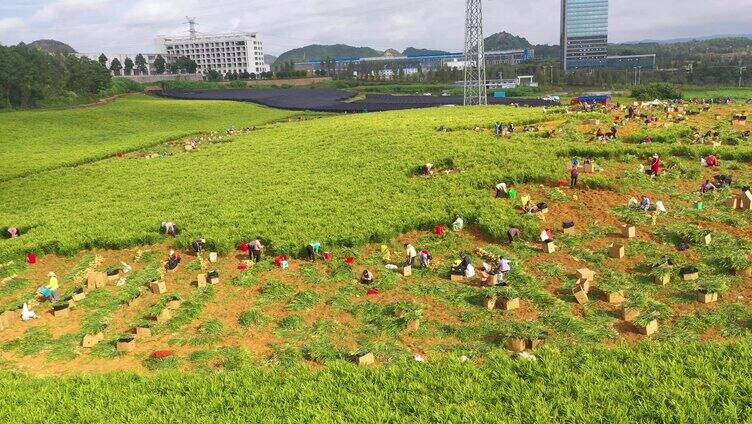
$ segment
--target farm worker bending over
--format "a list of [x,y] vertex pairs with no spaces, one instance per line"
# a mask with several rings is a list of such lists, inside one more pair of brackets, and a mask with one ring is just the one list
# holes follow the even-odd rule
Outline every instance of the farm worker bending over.
[[467,266],[464,274],[466,278],[471,278],[475,276],[475,270],[472,264],[471,263],[467,265]]
[[59,285],[57,276],[53,271],[48,274],[49,279],[48,283],[46,287],[49,291],[49,300],[56,302],[59,298]]
[[457,217],[457,218],[452,225],[453,230],[455,231],[459,231],[463,229],[464,227],[464,222],[461,217]]
[[175,269],[178,265],[180,262],[181,258],[179,254],[174,250],[170,249],[168,259],[166,266],[165,264],[166,269],[171,270]]
[[7,230],[8,235],[10,238],[14,238],[19,236],[20,232],[19,232],[18,228],[14,227],[9,227]]
[[652,158],[650,168],[651,169],[650,174],[654,176],[659,176],[659,175],[661,171],[661,164],[659,156],[656,153]]
[[706,165],[706,166],[711,167],[716,167],[720,165],[719,160],[716,155],[711,154],[705,159]]
[[428,268],[432,259],[432,256],[429,250],[422,250],[419,255],[420,255],[421,266],[424,268]]
[[508,234],[509,242],[511,243],[513,242],[515,238],[517,238],[521,237],[521,232],[518,228],[514,227],[513,227],[508,230]]
[[[452,273],[456,275],[466,275],[466,271],[469,265],[470,267],[471,265],[471,260],[469,256],[470,255],[465,255],[462,260],[463,261],[456,262],[452,269]],[[474,270],[473,273],[474,275]]]
[[649,210],[651,206],[651,202],[649,198],[648,197],[643,195],[640,203],[639,208],[645,211],[647,211]]
[[508,191],[506,183],[500,183],[495,186],[496,190],[496,198],[500,198],[507,195]]
[[205,248],[206,244],[206,240],[204,239],[199,239],[195,241],[194,241],[192,245],[193,248],[196,254],[200,254],[203,249]]
[[24,321],[29,321],[29,320],[38,318],[37,314],[32,310],[28,307],[27,303],[24,303],[22,308],[21,319]]
[[389,247],[386,245],[381,245],[380,250],[381,250],[382,258],[383,262],[387,262],[391,261],[391,252],[389,251]]
[[501,258],[498,265],[499,276],[499,280],[501,284],[505,279],[505,275],[511,270],[511,264],[509,260],[504,258]]
[[373,283],[374,279],[374,277],[372,273],[368,270],[364,270],[361,276],[361,283],[369,285]]
[[250,255],[249,255],[251,259],[258,263],[261,259],[261,252],[263,248],[261,241],[257,238],[251,243],[250,248]]
[[166,222],[162,222],[162,229],[164,230],[165,234],[166,235],[177,236],[179,233],[179,229],[177,225],[173,222],[172,221],[168,221]]
[[485,262],[483,262],[481,267],[480,270],[480,281],[484,283],[488,281],[488,280],[491,276],[492,270],[491,265]]
[[714,184],[709,181],[711,180],[706,180],[704,184],[702,184],[701,188],[701,192],[704,193],[715,190],[717,188]]
[[417,256],[417,252],[414,246],[408,243],[404,244],[405,249],[405,253],[406,259],[405,266],[410,266],[410,267],[414,266],[415,257]]
[[308,244],[306,248],[307,252],[308,259],[312,261],[315,261],[317,256],[320,252],[321,248],[321,246],[320,242],[316,241],[312,241],[312,242]]

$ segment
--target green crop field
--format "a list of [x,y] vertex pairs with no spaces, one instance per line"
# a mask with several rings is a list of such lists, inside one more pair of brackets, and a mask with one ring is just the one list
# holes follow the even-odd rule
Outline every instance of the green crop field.
[[[659,117],[658,124],[621,120],[624,111],[581,112],[563,108],[453,107],[352,115],[293,114],[241,103],[168,101],[135,94],[96,108],[0,114],[0,121],[14,136],[2,140],[2,158],[12,166],[0,178],[0,226],[18,226],[22,236],[0,239],[0,313],[17,310],[27,300],[41,317],[0,329],[0,422],[551,422],[750,422],[752,344],[752,212],[730,209],[726,200],[752,182],[752,139],[732,116],[752,112],[749,105],[686,105],[687,115],[645,105],[641,112]],[[500,256],[513,261],[507,287],[488,287],[477,279],[450,281],[450,265],[467,253],[477,267]],[[76,300],[65,316],[53,316],[51,304],[33,297],[49,271],[57,271],[65,303],[85,287],[86,298]],[[432,266],[404,275],[384,266],[403,263],[403,243],[433,252]],[[492,187],[504,181],[535,202],[547,202],[548,214],[523,214],[519,199],[495,198]],[[578,188],[567,187],[571,157],[595,159],[595,172],[581,172]],[[254,266],[237,246],[258,236],[265,242],[264,260]],[[304,246],[315,239],[334,255],[334,261],[304,261]],[[666,204],[665,214],[628,207],[628,200],[644,195]],[[733,175],[734,185],[701,195],[699,184],[719,174]],[[190,243],[201,236],[219,256],[217,264],[191,252]],[[663,175],[653,179],[642,170],[656,152],[663,158]],[[431,232],[436,224],[450,225],[460,215],[468,226],[440,237]],[[553,229],[557,251],[545,254],[538,237],[544,228]],[[91,271],[119,273],[103,286],[86,286]],[[184,258],[176,270],[163,270],[169,248],[179,249]],[[174,220],[183,230],[175,239],[161,234],[160,222]],[[593,134],[618,124],[619,138],[602,144]],[[517,125],[515,135],[495,137],[493,122]],[[220,283],[198,288],[201,273],[218,270]],[[357,352],[372,352],[376,364],[364,367],[352,362]],[[702,167],[699,160],[712,152],[722,159],[719,168]],[[360,284],[357,276],[367,268],[377,276],[372,286]],[[510,353],[516,341],[528,346],[533,359]],[[588,291],[578,273],[583,267],[596,272]],[[507,242],[507,230],[513,226],[522,229],[521,240]],[[274,255],[287,255],[289,270],[274,266]],[[187,136],[201,140],[192,152],[182,148]],[[623,237],[621,224],[636,226],[634,238]],[[40,255],[37,265],[23,263],[28,251]],[[152,281],[164,281],[166,293],[153,293]],[[58,151],[33,161],[41,146]],[[574,233],[562,233],[563,221],[575,221]],[[437,173],[423,176],[421,167],[433,162]],[[257,126],[253,131],[225,132],[230,127]],[[101,333],[94,346],[83,346],[86,338]],[[152,354],[165,349],[173,355],[159,360]],[[55,404],[54,413],[39,413],[46,403]],[[623,257],[613,255],[614,245],[624,245]],[[45,134],[64,134],[63,145]],[[121,343],[134,343],[130,351],[118,349]],[[697,281],[683,278],[697,270]],[[653,322],[658,332],[644,334]]]
[[222,130],[232,127],[240,128],[263,124],[292,116],[297,113],[271,109],[254,105],[229,102],[184,102],[153,98],[142,95],[130,95],[103,107],[60,110],[12,112],[0,113],[0,160],[3,164],[0,174],[0,180],[6,180],[44,170],[80,164],[112,156],[117,153],[148,147],[194,134]]

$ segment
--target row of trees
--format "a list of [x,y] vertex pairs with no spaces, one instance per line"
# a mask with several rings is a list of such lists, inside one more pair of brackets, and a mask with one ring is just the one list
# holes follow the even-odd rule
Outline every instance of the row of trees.
[[[108,67],[108,59],[104,54],[100,54],[98,61],[100,65],[117,76],[124,75],[144,75],[148,73],[148,63],[142,54],[137,54],[134,60],[127,56],[122,63],[118,58],[113,58]],[[167,73],[175,74],[180,73],[195,74],[198,67],[197,63],[193,60],[185,56],[181,56],[174,62],[168,63],[161,55],[157,55],[154,61],[154,73],[161,75]]]
[[95,96],[111,87],[111,74],[95,61],[70,55],[51,55],[21,43],[15,46],[0,46],[0,108],[33,107],[42,104],[77,96],[87,98]]

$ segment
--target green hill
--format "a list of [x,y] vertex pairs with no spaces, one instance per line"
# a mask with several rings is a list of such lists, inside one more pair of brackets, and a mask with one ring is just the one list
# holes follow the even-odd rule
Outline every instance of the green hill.
[[357,57],[376,57],[381,56],[384,52],[367,47],[356,47],[340,44],[334,45],[311,45],[291,50],[280,55],[274,63],[274,66],[279,66],[283,63],[291,61],[298,62],[316,60],[321,60],[328,57],[339,59]]
[[54,54],[55,53],[60,53],[69,54],[76,53],[76,50],[67,44],[56,40],[44,39],[40,40],[37,40],[29,44],[30,47],[33,47],[48,53]]
[[502,31],[485,38],[485,47],[486,51],[506,50],[528,48],[533,46],[528,40],[523,37],[516,36],[504,31]]
[[450,53],[442,50],[420,49],[412,47],[409,47],[401,53],[405,56],[417,56],[438,55],[445,54]]

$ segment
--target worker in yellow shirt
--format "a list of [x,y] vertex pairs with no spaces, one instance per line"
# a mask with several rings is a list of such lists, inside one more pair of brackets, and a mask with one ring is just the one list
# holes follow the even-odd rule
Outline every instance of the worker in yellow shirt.
[[47,275],[49,276],[49,281],[46,287],[49,289],[49,299],[55,303],[59,298],[59,285],[57,277],[55,272],[51,272]]

